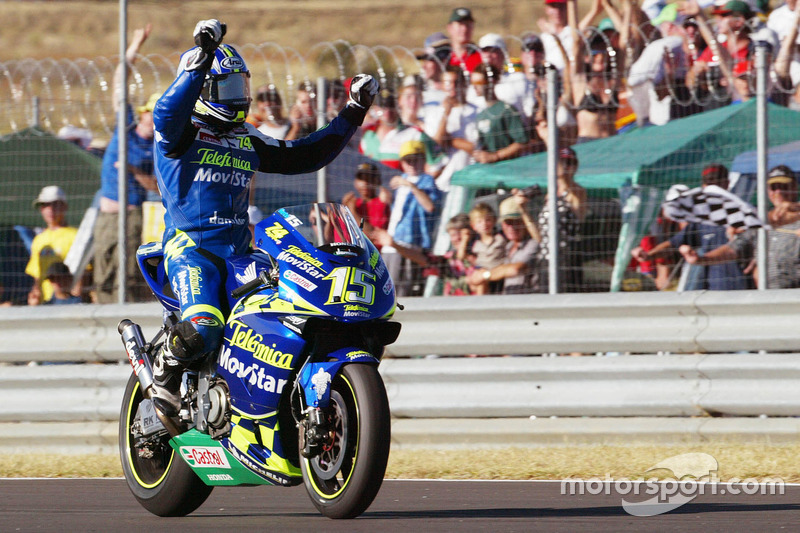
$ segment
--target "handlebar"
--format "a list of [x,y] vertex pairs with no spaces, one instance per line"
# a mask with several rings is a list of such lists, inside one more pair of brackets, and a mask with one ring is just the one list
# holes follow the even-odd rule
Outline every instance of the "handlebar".
[[237,299],[250,292],[263,286],[267,286],[273,284],[268,271],[264,270],[260,272],[258,277],[232,290],[231,293],[232,298]]

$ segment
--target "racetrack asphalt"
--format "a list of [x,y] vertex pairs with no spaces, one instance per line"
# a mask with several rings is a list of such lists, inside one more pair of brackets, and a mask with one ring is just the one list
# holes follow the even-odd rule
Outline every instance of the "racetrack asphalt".
[[[732,494],[728,485],[720,485],[713,495],[709,491],[666,513],[645,517],[629,515],[622,507],[622,499],[641,501],[656,496],[617,493],[613,485],[588,485],[583,495],[562,494],[562,482],[495,481],[387,480],[370,508],[356,520],[335,521],[322,517],[311,504],[303,487],[218,487],[197,511],[184,518],[161,518],[151,515],[138,505],[122,479],[0,479],[0,531],[146,531],[150,532],[209,531],[362,531],[401,532],[498,531],[502,532],[555,531],[581,532],[586,531],[792,531],[800,528],[800,485],[786,485],[783,494],[768,494],[768,490],[750,486],[752,494]],[[660,505],[681,502],[670,496]],[[665,511],[663,506],[649,509]]]

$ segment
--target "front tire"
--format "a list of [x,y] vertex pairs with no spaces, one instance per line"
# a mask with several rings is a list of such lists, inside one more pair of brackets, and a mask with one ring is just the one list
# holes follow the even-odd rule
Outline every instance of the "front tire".
[[372,502],[379,491],[385,472],[389,454],[391,430],[389,405],[384,385],[376,366],[349,363],[331,382],[330,422],[333,428],[331,439],[319,455],[310,459],[302,458],[301,467],[306,488],[314,505],[324,515],[330,518],[353,518],[364,512]]
[[127,385],[122,401],[119,429],[119,444],[121,461],[125,479],[129,488],[139,503],[150,512],[158,516],[184,516],[195,510],[207,499],[213,488],[204,484],[169,445],[169,435],[164,435],[150,451],[154,452],[151,457],[142,457],[135,445],[134,437],[131,433],[131,426],[136,416],[139,405],[144,399],[137,377],[132,373]]

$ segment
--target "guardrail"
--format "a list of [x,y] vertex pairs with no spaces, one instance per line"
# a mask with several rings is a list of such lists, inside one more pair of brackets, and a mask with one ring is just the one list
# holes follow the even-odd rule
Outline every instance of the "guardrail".
[[[800,290],[785,291],[664,294],[602,294],[410,299],[396,317],[403,322],[403,332],[381,365],[393,413],[397,443],[419,442],[422,430],[431,442],[464,438],[481,439],[468,429],[476,426],[475,418],[510,420],[502,430],[484,438],[520,444],[537,441],[530,417],[558,417],[701,417],[792,417],[800,414],[800,357],[794,352],[800,348],[800,334],[796,325]],[[115,427],[123,388],[130,371],[128,364],[35,364],[31,365],[6,364],[0,372],[0,448],[10,450],[40,446],[77,451],[110,450],[116,441]],[[77,306],[0,309],[0,362],[46,361],[92,363],[123,360],[124,352],[115,326],[122,317],[139,322],[149,337],[160,327],[160,309],[152,303],[121,306]],[[623,355],[615,357],[402,357],[428,355],[578,353],[630,352],[635,353],[675,352],[670,355]],[[799,423],[788,418],[779,426],[772,425],[759,431],[796,435]],[[585,423],[558,430],[581,434]],[[637,432],[659,433],[658,423]],[[700,434],[697,422],[686,430]],[[724,353],[733,350],[763,353]],[[434,422],[449,418],[448,425]]]
[[[708,353],[764,350],[774,352],[800,350],[800,329],[796,326],[800,308],[800,289],[774,291],[748,291],[665,293],[614,293],[461,297],[441,298],[411,298],[403,301],[405,308],[394,316],[404,324],[398,341],[387,348],[387,354],[396,357],[426,355],[580,353],[612,352],[643,353]],[[118,362],[125,357],[116,328],[120,319],[129,318],[141,325],[147,337],[160,327],[161,313],[158,304],[130,304],[123,306],[116,305],[0,308],[0,362],[55,361]]]

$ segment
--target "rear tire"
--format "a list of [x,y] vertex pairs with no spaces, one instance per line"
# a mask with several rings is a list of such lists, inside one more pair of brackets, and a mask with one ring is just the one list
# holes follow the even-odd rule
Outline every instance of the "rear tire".
[[184,516],[196,510],[207,498],[214,487],[205,485],[175,452],[168,443],[170,438],[167,434],[161,439],[159,450],[149,458],[140,457],[134,445],[130,429],[143,398],[137,377],[133,373],[128,382],[124,395],[121,410],[119,430],[119,443],[121,462],[125,478],[129,488],[139,503],[150,512],[158,516]]
[[389,405],[384,385],[376,366],[349,363],[331,382],[331,423],[335,432],[325,451],[312,459],[301,458],[301,467],[306,488],[314,505],[324,515],[330,518],[353,518],[364,512],[373,501],[379,490],[385,473],[390,447],[391,430]]

